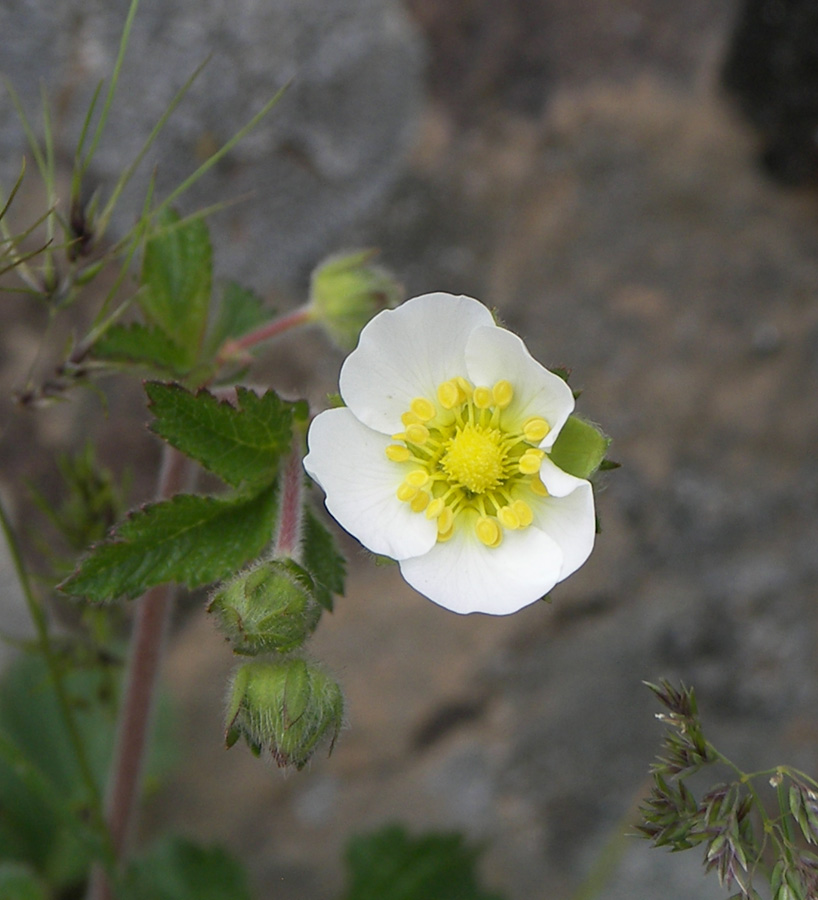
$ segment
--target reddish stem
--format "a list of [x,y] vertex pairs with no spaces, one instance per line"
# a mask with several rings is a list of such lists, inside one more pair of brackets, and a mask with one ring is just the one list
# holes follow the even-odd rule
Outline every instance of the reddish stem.
[[272,338],[289,329],[308,322],[312,319],[311,307],[306,304],[289,313],[285,314],[274,319],[263,326],[237,339],[232,339],[225,342],[219,351],[216,358],[217,363],[222,363],[241,354],[256,345]]
[[[122,704],[120,711],[116,745],[109,779],[105,810],[112,845],[116,858],[121,861],[125,855],[136,817],[148,740],[151,728],[156,689],[173,601],[173,587],[166,584],[152,588],[139,600],[131,640],[130,653]],[[159,498],[168,498],[180,490],[186,459],[166,446],[157,491]],[[88,900],[112,900],[111,886],[103,870],[97,867],[92,873]]]
[[295,446],[287,460],[284,471],[280,500],[280,516],[274,551],[274,557],[289,557],[298,560],[300,549],[302,510],[302,494],[303,482],[302,455]]

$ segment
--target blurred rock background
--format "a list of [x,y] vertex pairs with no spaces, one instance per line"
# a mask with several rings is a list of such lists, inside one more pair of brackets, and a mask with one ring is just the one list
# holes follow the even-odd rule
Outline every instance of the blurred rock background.
[[[224,841],[250,863],[260,898],[331,900],[339,895],[342,848],[351,834],[397,819],[415,828],[457,828],[485,844],[485,880],[512,900],[570,900],[612,835],[627,831],[661,733],[643,680],[683,679],[697,688],[706,727],[724,752],[749,770],[783,762],[818,772],[818,665],[816,659],[818,375],[818,208],[804,126],[793,144],[770,111],[796,103],[802,125],[816,96],[797,61],[813,46],[780,23],[799,3],[618,0],[491,0],[241,4],[230,9],[212,0],[193,8],[144,1],[123,83],[124,102],[98,175],[115,173],[192,67],[211,49],[215,57],[155,157],[168,184],[195,165],[198,151],[229,136],[284,79],[296,77],[279,111],[189,200],[193,204],[234,197],[255,185],[257,196],[214,217],[222,271],[288,302],[303,293],[305,271],[326,252],[363,243],[377,245],[412,294],[438,289],[471,294],[493,305],[542,362],[570,366],[581,413],[603,424],[621,464],[598,497],[603,531],[591,559],[552,599],[507,619],[451,616],[413,593],[392,569],[374,569],[349,540],[349,589],[312,644],[346,687],[350,725],[330,757],[286,778],[238,748],[225,755],[220,728],[229,653],[195,603],[180,614],[166,674],[177,703],[184,766],[148,807],[145,830],[173,824],[202,839]],[[0,13],[1,66],[31,103],[39,76],[65,90],[65,134],[74,133],[80,103],[110,64],[124,7],[11,2]],[[679,900],[725,896],[702,872],[697,851],[672,857],[629,838],[620,864],[598,897]],[[307,391],[317,404],[334,386],[341,360],[316,334],[269,351],[264,376],[279,388]],[[48,467],[30,451],[80,436],[88,404],[79,403],[25,425],[26,441],[2,448],[2,482]],[[3,392],[36,346],[36,321],[18,305],[0,305]],[[103,434],[103,448],[135,460],[137,488],[151,484],[155,453],[138,410],[129,414],[138,436]],[[3,165],[15,170],[20,138],[5,100],[0,110]],[[793,153],[786,189],[770,175],[770,134]],[[772,52],[779,103],[746,78]],[[745,64],[731,39],[737,27],[757,35]]]

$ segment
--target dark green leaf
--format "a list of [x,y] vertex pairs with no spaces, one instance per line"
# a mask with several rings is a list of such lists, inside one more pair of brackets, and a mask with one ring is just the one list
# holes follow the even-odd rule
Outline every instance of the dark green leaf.
[[343,896],[345,900],[502,900],[501,895],[484,891],[479,885],[475,871],[478,852],[466,845],[460,834],[427,834],[412,838],[400,826],[389,826],[375,833],[353,838],[347,849],[348,886]]
[[220,304],[211,329],[206,340],[207,350],[210,355],[214,355],[226,340],[239,338],[271,318],[271,311],[265,307],[261,298],[251,290],[242,287],[234,282],[228,282],[224,287]]
[[577,417],[572,415],[562,428],[550,454],[550,458],[557,466],[575,477],[587,479],[597,471],[605,457],[610,440],[593,425]]
[[62,591],[98,602],[110,601],[120,597],[134,598],[153,585],[173,581],[194,587],[222,579],[235,572],[249,560],[259,555],[273,533],[276,509],[276,486],[272,485],[256,495],[222,498],[193,495],[179,495],[169,500],[148,505],[130,515],[107,542],[95,546],[80,564],[76,572],[61,584]]
[[237,391],[237,407],[219,399],[203,389],[194,395],[177,384],[149,382],[145,387],[155,419],[151,426],[152,430],[177,449],[200,462],[203,466],[233,486],[248,484],[259,486],[271,483],[277,472],[279,456],[291,446],[294,404],[282,400],[271,390],[260,397],[252,391],[239,387]]
[[138,301],[148,321],[162,330],[169,339],[181,348],[185,365],[192,366],[197,359],[207,323],[211,292],[212,254],[207,226],[202,219],[196,218],[181,224],[177,213],[167,210],[158,218],[156,233],[146,243],[141,278],[142,289],[138,295]]
[[239,863],[220,847],[202,847],[180,837],[170,837],[162,840],[129,866],[122,892],[122,900],[214,900],[250,900],[250,893],[245,873]]
[[175,375],[183,374],[188,371],[190,362],[187,352],[157,327],[149,327],[136,322],[128,325],[114,325],[94,344],[93,355],[96,359],[120,363],[133,363]]
[[345,586],[345,560],[336,547],[332,535],[311,510],[307,509],[305,515],[303,542],[303,564],[313,577],[316,585],[316,599],[328,612],[333,610],[333,595],[343,595]]

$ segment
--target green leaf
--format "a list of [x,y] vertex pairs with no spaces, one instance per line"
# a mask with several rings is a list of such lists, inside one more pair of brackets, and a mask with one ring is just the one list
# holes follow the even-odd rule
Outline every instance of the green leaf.
[[345,900],[502,900],[501,895],[484,891],[479,885],[474,866],[480,851],[467,847],[462,836],[458,834],[425,834],[413,839],[400,826],[389,826],[377,832],[353,838],[347,849],[348,886],[343,896]]
[[305,515],[303,538],[303,564],[313,577],[316,587],[316,598],[323,607],[331,612],[333,608],[333,595],[343,595],[345,587],[345,560],[336,547],[332,535],[311,510],[307,509]]
[[142,289],[136,297],[148,321],[158,327],[171,341],[179,346],[184,364],[190,368],[197,360],[207,322],[211,294],[212,254],[207,226],[200,217],[181,223],[178,214],[167,209],[158,217],[157,226],[158,230],[146,243],[141,278]]
[[225,284],[218,310],[206,341],[207,353],[211,356],[218,352],[223,343],[227,340],[241,337],[270,319],[272,311],[265,307],[262,299],[252,291],[241,286],[234,282],[229,282]]
[[563,427],[550,453],[550,458],[557,466],[575,477],[586,479],[591,477],[599,468],[606,454],[611,441],[595,426],[571,414]]
[[224,850],[218,847],[202,847],[180,837],[169,837],[155,844],[150,851],[132,862],[126,874],[122,891],[122,900],[222,900],[247,900],[251,898],[246,875],[239,863]]
[[111,362],[140,364],[159,371],[177,375],[185,374],[190,368],[186,351],[159,329],[138,323],[132,323],[128,325],[113,325],[93,346],[93,358]]
[[145,387],[155,419],[150,428],[174,447],[197,461],[232,486],[247,484],[258,486],[270,484],[276,476],[279,458],[291,445],[293,415],[297,405],[282,400],[271,390],[260,397],[251,390],[237,387],[237,407],[220,400],[203,389],[194,394],[179,385],[148,382]]
[[47,900],[47,895],[41,882],[27,865],[13,861],[0,861],[0,896],[5,900]]
[[66,593],[85,597],[96,602],[107,602],[120,597],[133,598],[156,584],[173,581],[194,587],[223,579],[260,554],[273,533],[277,502],[277,486],[273,485],[254,495],[223,498],[194,495],[179,495],[169,500],[147,505],[124,520],[109,540],[93,547],[74,573],[59,586]]

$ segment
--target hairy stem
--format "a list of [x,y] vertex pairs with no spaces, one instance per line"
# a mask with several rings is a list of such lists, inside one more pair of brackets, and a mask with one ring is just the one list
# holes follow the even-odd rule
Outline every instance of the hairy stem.
[[278,557],[289,557],[299,562],[300,553],[302,514],[303,510],[302,493],[304,475],[302,465],[303,454],[299,452],[300,446],[294,446],[284,468],[280,499],[280,515],[273,556]]
[[245,353],[248,349],[274,337],[289,329],[311,321],[312,316],[310,304],[305,304],[290,312],[277,317],[259,328],[239,338],[226,341],[217,354],[216,361],[220,364]]
[[[116,744],[108,786],[105,810],[111,841],[116,858],[121,861],[126,854],[136,817],[156,691],[173,599],[173,588],[167,584],[152,588],[139,600],[131,640],[129,660],[119,718]],[[182,455],[166,447],[159,479],[158,494],[160,498],[170,497],[180,490],[185,461]],[[111,885],[103,870],[97,869],[92,873],[89,900],[112,900]]]

